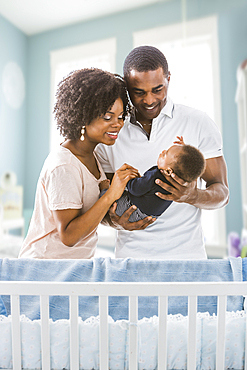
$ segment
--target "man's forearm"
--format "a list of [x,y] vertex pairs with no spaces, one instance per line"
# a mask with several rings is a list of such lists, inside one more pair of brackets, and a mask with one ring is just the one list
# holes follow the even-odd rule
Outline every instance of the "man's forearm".
[[188,203],[202,209],[211,210],[212,210],[224,207],[229,201],[229,191],[228,187],[220,183],[214,183],[209,186],[205,189],[197,189],[196,195],[195,199],[192,200]]

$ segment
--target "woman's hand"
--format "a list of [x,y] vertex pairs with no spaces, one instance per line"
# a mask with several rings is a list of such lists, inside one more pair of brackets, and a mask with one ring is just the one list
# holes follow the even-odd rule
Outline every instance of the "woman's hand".
[[134,178],[139,177],[140,177],[138,170],[131,166],[127,164],[123,164],[114,174],[110,188],[107,192],[110,192],[114,199],[114,201],[120,198],[126,186],[128,181]]
[[[142,230],[155,221],[156,219],[150,216],[138,221],[134,222],[129,222],[129,218],[136,208],[134,205],[124,212],[122,216],[118,216],[116,213],[117,202],[114,202],[104,220],[105,224],[109,225],[119,230],[130,230],[128,231],[137,230]],[[133,178],[140,177],[138,170],[129,165],[125,164],[117,170],[112,178],[112,183],[110,188],[107,193],[114,187],[114,194],[119,194],[115,200],[120,198],[125,188],[128,181]]]

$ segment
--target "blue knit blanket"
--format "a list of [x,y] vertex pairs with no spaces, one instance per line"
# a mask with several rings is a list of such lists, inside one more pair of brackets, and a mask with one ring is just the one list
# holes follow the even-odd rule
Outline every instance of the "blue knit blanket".
[[[48,260],[26,259],[11,259],[5,258],[0,260],[0,280],[7,281],[55,281],[64,282],[68,281],[75,282],[188,282],[193,281],[197,282],[214,281],[245,281],[247,274],[247,258],[243,259],[239,258],[199,260],[139,260],[130,258],[124,259],[96,258],[89,260]],[[53,296],[50,300],[50,316],[53,320],[69,318],[69,297]],[[109,314],[115,320],[128,319],[128,297],[109,297]],[[24,314],[32,320],[40,318],[39,297],[33,296],[20,296],[20,313]],[[83,320],[89,317],[98,315],[98,297],[79,297],[79,314]],[[158,297],[139,297],[139,319],[146,317],[151,317],[158,314]],[[187,315],[187,297],[169,297],[169,306],[168,313]],[[217,312],[217,297],[198,297],[198,312],[208,312],[212,314]],[[230,296],[228,300],[228,311],[243,310],[243,296]],[[8,316],[10,313],[10,296],[1,296]]]

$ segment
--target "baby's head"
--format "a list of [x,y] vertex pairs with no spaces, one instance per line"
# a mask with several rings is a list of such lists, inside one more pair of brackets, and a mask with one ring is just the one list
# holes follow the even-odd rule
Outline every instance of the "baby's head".
[[200,151],[196,148],[190,145],[182,144],[184,145],[173,145],[167,150],[162,151],[159,156],[157,164],[159,169],[165,174],[170,176],[173,172],[182,179],[187,182],[191,182],[195,180],[202,175],[205,170],[206,164],[204,157]]

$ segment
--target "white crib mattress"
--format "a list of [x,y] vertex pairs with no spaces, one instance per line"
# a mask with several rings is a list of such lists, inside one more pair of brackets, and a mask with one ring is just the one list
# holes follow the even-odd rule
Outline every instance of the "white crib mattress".
[[[244,356],[246,312],[241,310],[236,312],[227,312],[226,317],[225,369],[244,369]],[[206,313],[197,313],[197,365],[196,370],[202,370],[215,369],[217,317]],[[187,331],[188,317],[179,315],[168,315],[167,341],[168,357],[168,370],[176,369],[181,370],[187,369],[186,361],[187,353]],[[84,321],[78,317],[79,331],[79,343],[80,369],[87,370],[92,369],[99,370],[99,317],[91,317]],[[150,318],[144,318],[133,324],[138,326],[138,370],[157,369],[158,317],[154,316]],[[109,316],[108,320],[109,326],[109,370],[128,370],[128,357],[129,347],[128,338],[130,322],[126,320],[115,321]],[[22,363],[22,369],[41,369],[41,320],[30,320],[22,314],[21,319]],[[70,369],[70,355],[69,320],[60,320],[54,321],[50,320],[50,335],[51,369]],[[12,369],[11,316],[0,316],[0,369]]]

